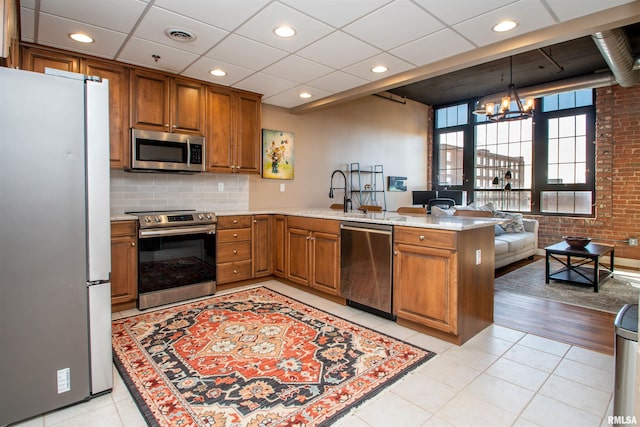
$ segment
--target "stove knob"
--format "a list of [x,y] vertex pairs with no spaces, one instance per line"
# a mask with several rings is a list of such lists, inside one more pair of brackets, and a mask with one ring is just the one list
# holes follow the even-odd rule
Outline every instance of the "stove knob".
[[150,217],[146,216],[148,217],[144,217],[144,222],[146,223],[150,223],[151,221]]
[[212,215],[208,213],[206,216],[208,220],[209,218],[209,220],[212,219]]
[[161,217],[157,216],[155,219],[156,224],[157,223],[161,222]]
[[204,219],[204,215],[203,214],[199,214],[198,217],[199,220],[203,220]]

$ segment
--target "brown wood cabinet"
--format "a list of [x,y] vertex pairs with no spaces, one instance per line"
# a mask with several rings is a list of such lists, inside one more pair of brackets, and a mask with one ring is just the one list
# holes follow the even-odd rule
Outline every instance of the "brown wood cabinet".
[[252,258],[252,217],[248,215],[243,215],[239,216],[219,216],[218,220],[216,233],[217,243],[217,271],[216,280],[218,284],[222,284],[249,279],[253,277]]
[[73,55],[51,50],[27,47],[22,49],[22,63],[21,67],[25,70],[44,73],[46,67],[71,72],[80,72],[80,57]]
[[82,73],[93,76],[97,76],[104,79],[108,79],[109,83],[109,107],[110,129],[110,166],[114,169],[122,169],[130,167],[129,106],[129,79],[128,75],[129,71],[127,67],[121,66],[111,61],[103,61],[92,59],[81,59],[80,65]]
[[339,295],[340,253],[340,236],[339,221],[290,216],[287,220],[286,246],[286,265],[287,279],[333,295]]
[[204,102],[205,96],[204,85],[196,81],[175,77],[160,73],[139,69],[132,69],[131,74],[131,127],[163,132],[172,132],[199,135],[204,135],[205,130],[204,121]]
[[273,229],[272,224],[272,215],[254,215],[252,218],[252,251],[253,273],[253,278],[268,276],[272,274],[273,270],[272,253],[271,254]]
[[206,91],[206,115],[207,171],[212,172],[235,173],[260,173],[261,127],[261,99],[260,95],[242,92],[219,86],[207,86]]
[[[423,329],[427,333],[460,345],[493,322],[493,290],[494,266],[493,227],[487,227],[462,231],[450,231],[396,226],[394,234],[394,312],[398,319],[398,323]],[[476,251],[481,251],[481,263],[476,265]]]
[[113,312],[135,307],[137,296],[137,278],[138,260],[137,237],[137,221],[113,221],[111,224],[111,300]]
[[286,216],[282,215],[274,215],[273,222],[273,238],[272,247],[273,269],[274,276],[285,278],[286,276],[286,251],[285,247],[286,235]]

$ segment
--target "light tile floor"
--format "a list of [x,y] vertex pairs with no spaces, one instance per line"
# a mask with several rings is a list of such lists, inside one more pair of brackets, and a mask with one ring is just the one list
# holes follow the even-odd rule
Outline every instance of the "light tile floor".
[[[462,346],[456,346],[401,326],[393,322],[350,307],[343,306],[275,281],[269,281],[261,284],[289,296],[342,317],[438,353],[435,357],[348,414],[334,425],[341,427],[482,426],[565,426],[609,426],[607,417],[612,413],[614,357],[502,327],[493,324]],[[18,424],[25,427],[38,426],[117,426],[134,427],[147,425],[114,367],[114,387],[111,393],[71,407],[43,415]],[[115,313],[114,318],[126,317],[138,311]]]

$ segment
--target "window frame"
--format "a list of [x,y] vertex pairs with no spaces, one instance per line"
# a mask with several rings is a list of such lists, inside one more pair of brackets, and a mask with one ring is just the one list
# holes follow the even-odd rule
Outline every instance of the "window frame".
[[[533,115],[532,144],[532,166],[531,189],[522,189],[522,191],[530,191],[531,195],[530,211],[520,211],[529,215],[558,216],[591,217],[595,216],[595,207],[596,193],[595,178],[596,161],[595,157],[596,101],[596,93],[593,89],[592,100],[592,105],[542,112],[542,98],[536,98]],[[486,191],[486,189],[475,189],[475,161],[475,127],[477,123],[472,112],[477,100],[474,99],[433,107],[433,148],[432,189],[437,190],[463,190],[467,192],[467,201],[471,203],[475,199],[474,191]],[[586,113],[587,128],[586,133],[587,152],[586,157],[587,171],[586,182],[582,184],[551,184],[547,183],[548,171],[548,120],[561,117],[574,116]],[[464,132],[463,163],[463,170],[462,185],[446,186],[439,184],[440,166],[440,134],[459,131]],[[541,212],[541,198],[544,191],[560,192],[565,191],[590,191],[592,195],[591,213],[587,214],[562,212]],[[435,118],[438,109],[451,107],[460,104],[467,104],[467,124],[438,128]]]

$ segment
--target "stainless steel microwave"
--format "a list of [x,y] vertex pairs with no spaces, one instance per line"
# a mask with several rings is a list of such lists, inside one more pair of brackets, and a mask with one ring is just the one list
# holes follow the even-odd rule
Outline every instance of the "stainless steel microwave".
[[131,171],[156,171],[179,172],[205,172],[205,138],[200,136],[135,129],[131,129]]

